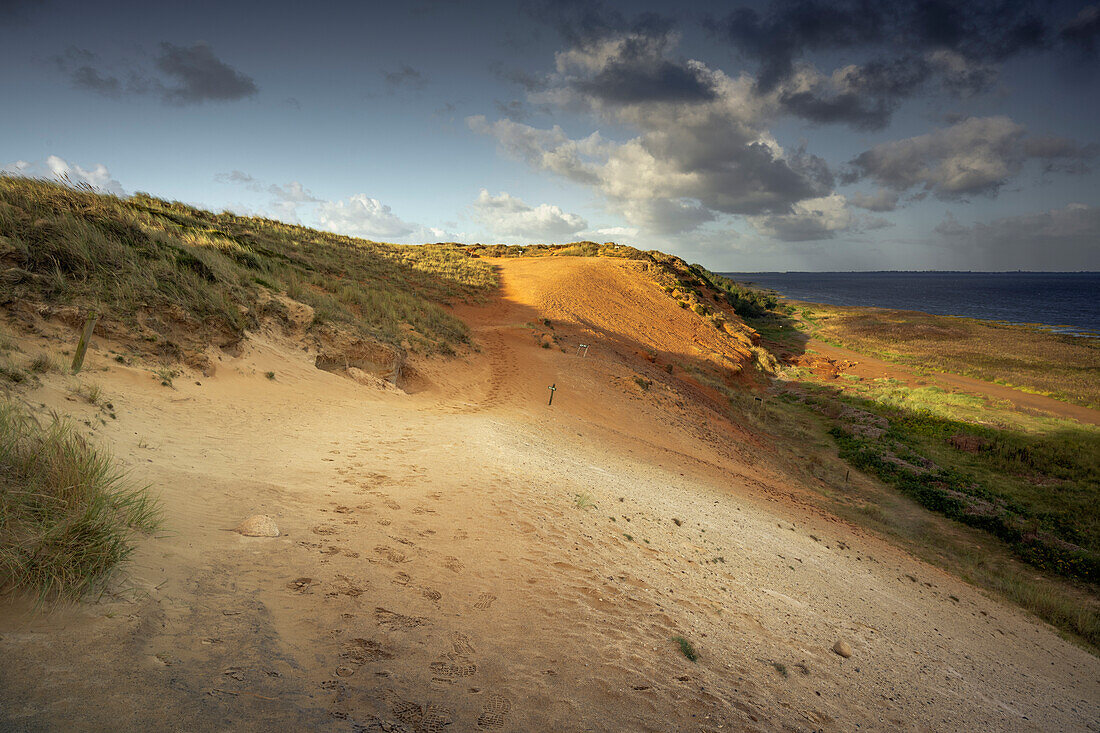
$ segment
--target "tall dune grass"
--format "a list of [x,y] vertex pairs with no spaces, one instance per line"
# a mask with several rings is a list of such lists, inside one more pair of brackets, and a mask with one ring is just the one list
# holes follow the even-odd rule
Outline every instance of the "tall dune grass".
[[68,423],[55,416],[45,425],[10,400],[0,400],[0,590],[27,589],[42,598],[57,597],[77,598],[100,587],[132,552],[134,532],[152,532],[159,524],[159,509],[147,488],[133,485],[108,454],[88,442]]
[[210,212],[143,194],[121,198],[58,183],[0,175],[0,258],[15,262],[0,279],[0,303],[21,299],[55,304],[94,307],[105,320],[157,331],[168,340],[186,330],[201,344],[222,336],[239,337],[259,323],[274,294],[283,293],[314,307],[314,325],[336,324],[387,343],[432,351],[469,341],[466,325],[442,307],[454,301],[480,300],[497,286],[493,268],[456,245],[393,245],[352,238],[262,218]]

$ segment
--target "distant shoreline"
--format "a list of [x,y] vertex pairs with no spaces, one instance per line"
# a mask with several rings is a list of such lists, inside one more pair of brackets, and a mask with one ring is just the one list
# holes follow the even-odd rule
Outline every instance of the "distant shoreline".
[[721,274],[738,282],[772,290],[787,299],[834,306],[879,308],[917,311],[934,315],[973,318],[990,322],[1035,327],[1061,334],[1087,338],[1100,338],[1100,310],[1093,294],[1100,290],[1100,272],[1054,272],[896,271],[790,272],[725,272]]

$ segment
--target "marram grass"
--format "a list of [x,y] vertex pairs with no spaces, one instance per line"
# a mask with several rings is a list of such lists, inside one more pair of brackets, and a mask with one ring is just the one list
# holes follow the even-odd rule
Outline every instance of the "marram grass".
[[0,590],[27,589],[41,598],[78,598],[99,588],[132,552],[135,532],[152,532],[159,524],[159,509],[147,488],[132,484],[109,455],[86,440],[67,422],[56,416],[41,422],[24,409],[7,399],[0,401]]

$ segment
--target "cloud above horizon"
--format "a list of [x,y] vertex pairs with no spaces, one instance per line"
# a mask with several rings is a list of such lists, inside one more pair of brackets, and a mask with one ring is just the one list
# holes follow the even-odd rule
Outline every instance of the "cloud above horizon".
[[850,160],[850,170],[843,175],[847,183],[869,178],[883,187],[899,193],[917,187],[941,199],[949,200],[978,195],[994,196],[1009,181],[1019,175],[1025,164],[1032,161],[1039,163],[1043,170],[1081,173],[1088,172],[1088,163],[1099,153],[1096,146],[1080,146],[1068,139],[1050,136],[1040,137],[1029,136],[1025,127],[1006,117],[973,118],[912,138],[880,144]]
[[143,68],[126,59],[108,65],[95,52],[74,46],[52,59],[54,66],[68,76],[74,88],[113,98],[128,96],[158,96],[164,104],[176,106],[198,105],[207,102],[237,101],[256,95],[259,90],[253,79],[230,66],[216,56],[208,44],[201,41],[186,47],[164,42],[159,45],[159,52],[153,60],[153,69]]
[[466,118],[471,130],[494,138],[504,152],[533,166],[597,190],[609,209],[633,224],[659,234],[685,233],[724,216],[790,215],[796,203],[832,194],[832,176],[825,161],[802,150],[788,156],[766,128],[776,111],[775,98],[756,95],[752,79],[743,75],[735,78],[699,62],[675,56],[676,35],[665,32],[654,36],[637,33],[605,38],[559,52],[545,87],[527,95],[532,103],[587,116],[597,123],[610,123],[637,133],[626,140],[611,140],[597,131],[584,138],[569,138],[561,127],[541,128],[506,119],[491,122],[481,114]]
[[481,189],[477,198],[471,206],[473,220],[495,241],[508,240],[519,240],[541,242],[560,242],[571,240],[588,227],[588,222],[581,216],[563,211],[560,207],[544,203],[534,207],[503,191],[493,197],[487,189]]

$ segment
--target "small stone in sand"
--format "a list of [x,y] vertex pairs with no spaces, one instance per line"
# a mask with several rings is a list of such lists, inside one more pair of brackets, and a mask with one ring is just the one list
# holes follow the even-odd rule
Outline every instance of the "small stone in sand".
[[844,658],[850,658],[852,655],[852,650],[848,643],[842,640],[838,640],[832,648],[835,653]]
[[280,535],[279,530],[274,520],[269,515],[254,515],[246,519],[237,526],[235,531],[245,536],[258,537],[276,537]]

